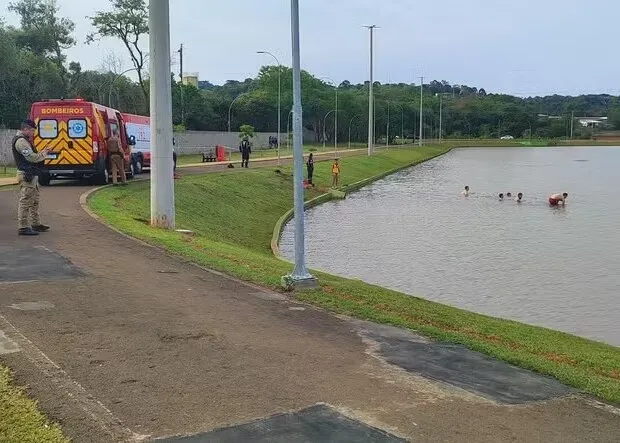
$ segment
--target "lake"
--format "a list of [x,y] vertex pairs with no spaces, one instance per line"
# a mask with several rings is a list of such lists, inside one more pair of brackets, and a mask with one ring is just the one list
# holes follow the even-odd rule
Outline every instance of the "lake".
[[[471,148],[454,150],[442,156],[379,181],[339,201],[329,202],[306,212],[307,261],[310,267],[343,276],[355,278],[435,301],[481,313],[555,329],[620,346],[620,148],[576,147],[554,148]],[[283,256],[293,258],[293,226],[290,222],[284,230],[280,245]],[[557,192],[569,192],[566,207],[551,208],[547,196]],[[511,199],[499,201],[497,194],[524,192],[524,202],[518,203]],[[468,198],[460,194],[465,184],[469,185],[472,193]],[[346,158],[342,167],[346,178]]]

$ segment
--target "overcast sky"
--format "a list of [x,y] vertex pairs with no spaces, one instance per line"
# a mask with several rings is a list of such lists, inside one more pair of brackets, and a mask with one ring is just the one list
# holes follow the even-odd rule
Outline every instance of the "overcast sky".
[[[375,33],[375,78],[382,82],[419,82],[418,76],[485,88],[489,92],[502,92],[521,95],[600,93],[620,94],[620,62],[616,47],[619,37],[620,0],[452,0],[430,1],[398,0],[300,0],[301,44],[301,66],[317,76],[329,76],[337,81],[362,82],[368,78],[368,32],[362,25],[375,24],[381,27]],[[256,54],[257,49],[272,51],[284,65],[290,65],[290,0],[173,0],[171,4],[171,43],[173,51],[183,42],[185,48],[184,71],[199,73],[200,79],[220,84],[229,79],[241,80],[255,76],[261,65],[271,63],[269,56]],[[90,47],[83,43],[92,26],[85,17],[110,7],[108,1],[58,0],[62,14],[75,21],[78,45],[68,51],[69,60],[78,60],[86,70],[101,67],[102,55],[112,52],[123,58],[126,69],[131,66],[126,51],[118,41],[108,39]],[[10,0],[0,0],[0,6],[9,23],[16,23],[17,19],[5,11]]]

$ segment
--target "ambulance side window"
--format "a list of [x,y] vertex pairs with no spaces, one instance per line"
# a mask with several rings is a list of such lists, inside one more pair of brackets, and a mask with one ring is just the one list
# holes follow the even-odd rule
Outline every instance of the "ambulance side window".
[[38,126],[38,133],[40,138],[45,139],[55,139],[58,135],[58,124],[56,120],[50,119],[40,119]]
[[82,119],[70,119],[68,122],[68,134],[70,138],[78,139],[87,137],[87,127],[86,120]]

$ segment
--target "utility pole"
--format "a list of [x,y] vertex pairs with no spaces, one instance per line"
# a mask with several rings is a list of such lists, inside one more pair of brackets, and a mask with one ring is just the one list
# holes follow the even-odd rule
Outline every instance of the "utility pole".
[[422,147],[423,143],[423,89],[423,83],[424,77],[420,77],[421,82],[420,87],[420,108],[419,129],[419,146]]
[[293,130],[294,138],[293,142],[294,160],[294,213],[295,261],[294,268],[290,277],[294,286],[304,287],[316,285],[316,281],[309,272],[305,263],[304,203],[303,172],[303,140],[302,105],[299,24],[299,0],[291,0],[291,27],[292,49],[293,91]]
[[364,26],[370,31],[370,63],[369,86],[369,100],[368,143],[368,156],[372,155],[374,152],[374,114],[373,110],[374,106],[373,85],[374,80],[373,79],[373,35],[374,29],[378,27],[375,25]]
[[152,155],[151,186],[151,225],[155,227],[174,229],[175,225],[175,212],[173,170],[172,129],[172,104],[170,70],[170,36],[169,13],[169,0],[149,0],[149,44],[150,62],[149,66],[150,86],[150,124],[152,137],[151,142]]
[[389,146],[389,139],[390,119],[390,102],[388,99],[387,104],[388,102],[387,114],[387,118],[386,137],[386,148],[390,147]]
[[440,101],[439,120],[439,142],[441,145],[442,141],[442,103],[443,93],[441,93],[440,96]]
[[571,118],[570,133],[570,137],[572,140],[573,136],[573,132],[574,116],[574,111],[572,111],[571,114]]
[[185,121],[184,118],[184,101],[183,78],[183,44],[181,44],[179,49],[178,51],[179,55],[180,69],[179,73],[180,79],[181,112],[181,122],[183,125]]

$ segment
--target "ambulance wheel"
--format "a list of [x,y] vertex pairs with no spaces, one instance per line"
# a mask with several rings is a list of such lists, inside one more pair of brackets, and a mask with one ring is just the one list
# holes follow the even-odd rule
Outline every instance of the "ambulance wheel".
[[44,173],[40,175],[38,179],[38,183],[43,186],[49,186],[51,181],[51,177],[49,173]]

